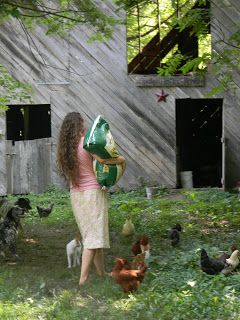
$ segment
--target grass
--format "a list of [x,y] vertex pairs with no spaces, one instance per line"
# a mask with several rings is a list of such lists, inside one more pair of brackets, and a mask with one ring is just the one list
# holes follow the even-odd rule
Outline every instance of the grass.
[[[151,239],[151,250],[150,267],[140,288],[136,293],[127,295],[109,278],[100,279],[93,269],[87,285],[81,293],[77,291],[80,270],[77,268],[67,269],[67,260],[65,250],[66,243],[72,239],[76,230],[76,226],[71,209],[68,193],[53,188],[42,194],[28,194],[33,208],[23,222],[23,231],[20,232],[18,240],[18,251],[24,261],[15,263],[9,254],[7,262],[1,262],[0,269],[0,320],[48,320],[57,319],[61,320],[88,319],[140,319],[183,320],[187,319],[198,320],[210,320],[240,319],[240,275],[239,270],[228,276],[210,276],[202,272],[199,267],[199,249],[204,248],[213,256],[218,254],[221,250],[228,251],[232,243],[240,244],[240,199],[238,195],[213,189],[202,191],[193,191],[174,193],[170,190],[162,190],[151,200],[146,199],[144,190],[110,194],[110,206],[109,213],[111,249],[105,251],[106,270],[110,271],[114,264],[114,258],[120,256],[131,260],[131,246],[139,234],[148,234]],[[176,222],[180,222],[184,228],[179,246],[172,248],[167,237],[167,229]],[[122,226],[129,211],[138,234],[128,238],[121,235]],[[46,206],[54,202],[54,210],[48,218],[39,219],[35,206]],[[16,200],[12,195],[9,200]]]

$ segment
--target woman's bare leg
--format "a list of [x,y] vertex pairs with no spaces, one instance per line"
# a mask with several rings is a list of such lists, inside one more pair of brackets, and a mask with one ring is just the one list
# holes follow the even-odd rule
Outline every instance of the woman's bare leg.
[[96,249],[83,249],[82,258],[81,271],[79,283],[80,286],[84,285],[89,275],[90,268],[94,258],[96,251]]
[[105,273],[104,268],[104,260],[103,249],[99,248],[100,249],[96,249],[96,252],[94,256],[94,260],[93,260],[96,270],[97,274],[101,276],[104,276]]

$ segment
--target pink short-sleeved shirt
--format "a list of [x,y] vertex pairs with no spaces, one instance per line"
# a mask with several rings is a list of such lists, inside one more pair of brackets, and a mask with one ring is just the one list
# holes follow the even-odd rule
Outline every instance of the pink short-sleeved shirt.
[[70,183],[70,191],[72,192],[76,192],[95,189],[101,189],[101,188],[96,179],[93,169],[93,159],[91,154],[84,149],[83,148],[83,143],[84,137],[81,137],[78,147],[79,167],[79,173],[80,171],[78,182],[78,186],[74,186]]

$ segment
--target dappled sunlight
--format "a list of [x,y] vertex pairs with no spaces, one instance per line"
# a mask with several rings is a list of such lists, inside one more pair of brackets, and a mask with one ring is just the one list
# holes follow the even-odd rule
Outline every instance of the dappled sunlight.
[[118,310],[127,311],[131,310],[131,309],[134,305],[134,304],[137,300],[137,298],[132,294],[128,294],[130,295],[126,295],[126,298],[124,298],[117,300],[113,302],[112,306]]
[[36,319],[40,318],[41,315],[43,315],[48,312],[51,308],[50,306],[46,306],[37,304],[36,305],[33,299],[29,299],[25,302],[11,303],[10,302],[0,303],[0,318],[3,319],[19,319],[17,320],[26,319]]
[[36,240],[32,238],[25,238],[27,239],[23,239],[22,241],[29,244],[38,244],[39,242],[39,240]]
[[87,297],[83,297],[80,295],[78,296],[77,294],[75,298],[73,301],[76,307],[86,307],[88,304],[88,299]]
[[[52,190],[49,195],[45,193],[41,195],[28,195],[34,207],[39,204],[49,203],[54,198],[56,204],[54,214],[42,223],[38,216],[32,213],[24,220],[23,233],[19,233],[18,244],[19,253],[23,257],[23,261],[1,261],[0,288],[0,318],[10,320],[31,320],[62,319],[62,315],[67,319],[148,319],[196,319],[200,320],[213,319],[224,320],[240,314],[240,305],[238,297],[240,293],[240,285],[239,268],[228,276],[222,275],[211,276],[201,271],[200,264],[200,251],[203,247],[213,257],[218,257],[223,252],[230,252],[230,245],[240,243],[239,224],[234,221],[239,216],[235,213],[240,211],[240,203],[237,196],[212,190],[203,192],[194,191],[191,196],[185,196],[181,199],[167,199],[166,193],[163,200],[158,194],[150,201],[146,199],[145,192],[139,191],[124,193],[111,194],[110,199],[109,219],[111,243],[111,248],[105,252],[106,271],[112,270],[116,256],[121,256],[128,259],[132,259],[131,247],[139,235],[147,234],[150,238],[151,251],[149,261],[149,268],[139,289],[131,294],[124,294],[121,287],[110,278],[101,279],[92,271],[88,283],[82,292],[77,290],[80,268],[67,269],[65,246],[75,233],[76,227],[71,211],[68,195]],[[172,247],[166,231],[178,222],[184,227],[177,247]],[[121,232],[126,216],[130,211],[136,231],[132,237],[124,237]]]
[[219,225],[223,227],[228,227],[230,223],[229,222],[228,220],[222,220],[218,222]]
[[187,284],[192,287],[194,287],[196,285],[196,281],[192,281],[191,280],[187,281]]

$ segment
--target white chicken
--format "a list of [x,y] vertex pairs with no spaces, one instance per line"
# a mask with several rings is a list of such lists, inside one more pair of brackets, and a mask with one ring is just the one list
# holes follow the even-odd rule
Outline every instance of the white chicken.
[[238,250],[234,250],[230,257],[231,258],[226,259],[226,261],[225,266],[221,272],[222,274],[227,275],[230,273],[238,266],[239,262],[240,251]]
[[123,226],[122,233],[125,236],[129,236],[134,234],[135,233],[135,229],[134,225],[131,220],[131,216],[129,215],[128,215],[125,222]]

